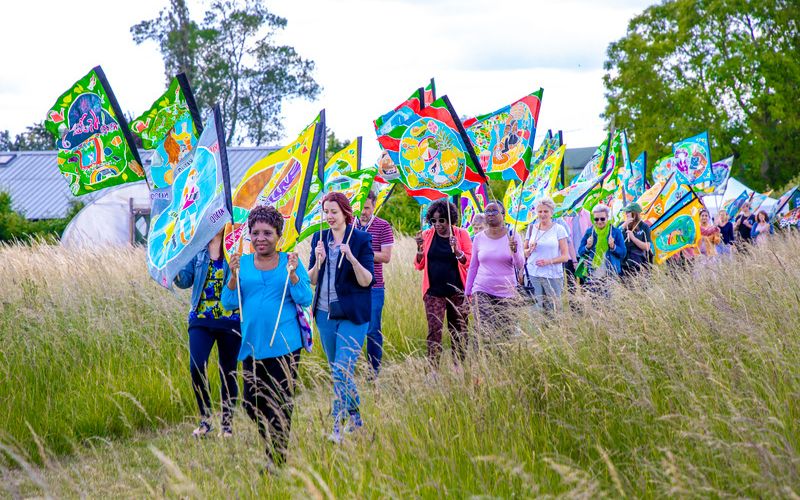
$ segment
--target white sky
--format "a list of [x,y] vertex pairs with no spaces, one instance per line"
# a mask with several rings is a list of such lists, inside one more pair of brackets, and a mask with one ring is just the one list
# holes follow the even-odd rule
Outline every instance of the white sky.
[[[371,121],[399,103],[434,76],[439,96],[447,94],[460,116],[490,112],[542,86],[544,91],[536,143],[548,128],[563,130],[565,142],[571,147],[595,146],[603,141],[603,123],[599,116],[605,106],[602,65],[608,44],[624,36],[629,19],[647,7],[653,0],[347,0],[285,0],[264,2],[274,12],[288,19],[288,28],[278,36],[279,41],[294,46],[302,56],[316,62],[315,78],[324,88],[316,102],[290,101],[283,106],[286,140],[294,136],[324,107],[328,125],[340,138],[364,137],[364,164],[370,164],[379,153]],[[148,108],[163,91],[165,83],[160,53],[153,41],[137,47],[128,29],[140,20],[154,18],[168,0],[109,1],[105,0],[61,1],[57,0],[4,2],[0,44],[3,54],[3,68],[0,74],[0,130],[22,131],[25,126],[41,120],[56,98],[94,65],[101,64],[124,111],[135,116]],[[206,4],[201,0],[188,0],[194,17],[199,19]]]

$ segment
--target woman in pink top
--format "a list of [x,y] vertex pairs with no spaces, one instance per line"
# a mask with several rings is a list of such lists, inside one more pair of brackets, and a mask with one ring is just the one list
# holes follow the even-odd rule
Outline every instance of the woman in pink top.
[[516,297],[517,272],[524,264],[521,239],[518,233],[508,234],[504,225],[505,209],[500,201],[492,201],[487,206],[485,212],[488,227],[482,232],[475,236],[473,243],[473,253],[467,276],[465,292],[468,297],[474,298],[476,320],[484,332],[493,332],[505,337],[511,322],[508,317],[512,299]]
[[427,345],[428,360],[434,368],[438,367],[442,349],[442,335],[445,317],[448,323],[455,362],[463,361],[466,353],[467,342],[467,321],[468,311],[464,294],[464,286],[472,252],[472,245],[469,234],[465,229],[451,226],[450,222],[460,220],[456,207],[444,198],[431,203],[425,216],[432,227],[416,234],[417,250],[415,261],[415,268],[423,272],[422,292],[428,326]]

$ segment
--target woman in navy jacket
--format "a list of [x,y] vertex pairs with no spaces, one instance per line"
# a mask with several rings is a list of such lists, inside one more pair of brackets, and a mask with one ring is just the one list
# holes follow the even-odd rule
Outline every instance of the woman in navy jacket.
[[622,262],[627,253],[624,237],[621,230],[611,224],[611,210],[607,205],[599,204],[592,209],[593,226],[588,228],[581,241],[578,251],[578,256],[588,263],[590,271],[587,286],[591,291],[604,295],[608,295],[608,285],[605,278],[620,275],[622,268]]
[[330,228],[314,235],[309,266],[309,276],[312,284],[316,286],[313,309],[323,348],[328,359],[332,374],[334,390],[332,440],[337,442],[341,440],[342,421],[347,419],[344,430],[349,433],[363,425],[359,410],[360,401],[354,378],[355,366],[367,333],[371,316],[371,287],[373,282],[374,260],[370,234],[354,229],[352,209],[348,200],[343,194],[333,192],[323,197],[323,209],[324,217]]

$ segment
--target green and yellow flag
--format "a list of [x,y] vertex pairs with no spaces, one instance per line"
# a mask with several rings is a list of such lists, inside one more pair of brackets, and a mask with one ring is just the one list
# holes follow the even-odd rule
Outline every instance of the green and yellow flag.
[[58,150],[57,162],[60,170],[66,179],[73,195],[78,196],[121,184],[145,180],[145,174],[128,125],[101,67],[97,66],[59,97],[47,114],[44,127],[55,137],[55,145]]

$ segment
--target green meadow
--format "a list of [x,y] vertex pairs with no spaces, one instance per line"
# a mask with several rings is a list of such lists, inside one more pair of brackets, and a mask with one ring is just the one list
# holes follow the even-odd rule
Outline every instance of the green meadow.
[[[317,350],[303,359],[288,465],[276,474],[263,474],[263,444],[242,411],[236,415],[234,438],[192,439],[196,409],[190,385],[186,325],[188,293],[164,291],[148,278],[141,249],[77,252],[46,245],[0,247],[4,268],[0,318],[0,497],[206,497],[397,498],[570,496],[575,497],[798,497],[800,482],[800,237],[780,237],[751,253],[681,271],[658,268],[650,278],[626,287],[615,285],[610,300],[597,302],[581,294],[557,318],[543,318],[522,305],[516,310],[514,339],[506,346],[493,345],[490,332],[472,331],[480,348],[473,351],[463,372],[451,369],[447,354],[436,377],[429,373],[424,360],[426,328],[418,272],[413,269],[413,240],[401,239],[386,271],[388,288],[385,313],[386,366],[377,382],[368,382],[359,369],[365,428],[338,445],[329,442],[330,380],[323,355]],[[219,398],[215,364],[210,368],[212,391]]]

